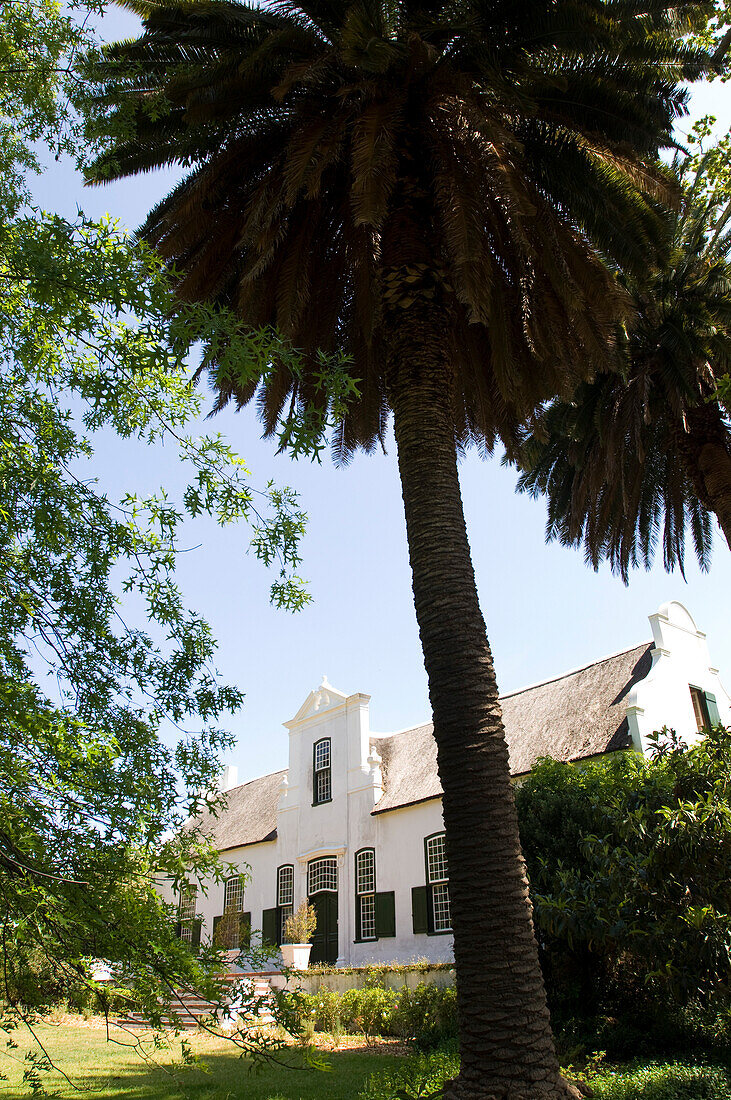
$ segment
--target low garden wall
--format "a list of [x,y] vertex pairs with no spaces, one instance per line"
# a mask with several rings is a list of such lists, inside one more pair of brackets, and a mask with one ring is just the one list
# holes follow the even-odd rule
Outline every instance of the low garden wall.
[[376,986],[397,990],[406,987],[413,990],[420,984],[432,984],[442,987],[454,985],[455,973],[453,964],[414,963],[409,965],[350,967],[339,968],[329,967],[312,967],[305,971],[298,971],[290,985],[300,987],[306,993],[313,994],[323,987],[339,994],[351,989],[361,989]]

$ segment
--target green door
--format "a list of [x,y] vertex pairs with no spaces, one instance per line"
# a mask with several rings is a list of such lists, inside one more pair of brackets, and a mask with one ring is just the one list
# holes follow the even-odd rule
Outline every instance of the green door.
[[317,926],[312,938],[312,949],[310,957],[311,964],[335,964],[338,956],[338,910],[337,891],[321,891],[307,899],[310,905],[314,907],[317,918]]

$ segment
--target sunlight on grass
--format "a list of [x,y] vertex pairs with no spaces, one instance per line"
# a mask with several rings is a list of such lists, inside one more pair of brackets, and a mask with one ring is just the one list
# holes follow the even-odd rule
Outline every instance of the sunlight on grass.
[[[183,1096],[192,1100],[237,1100],[244,1097],[248,1100],[344,1100],[356,1096],[374,1069],[392,1069],[401,1061],[396,1055],[375,1050],[339,1051],[328,1054],[331,1072],[277,1065],[257,1070],[239,1056],[228,1041],[204,1035],[184,1036],[203,1064],[188,1067],[181,1061],[181,1037],[174,1041],[169,1049],[155,1051],[147,1044],[156,1064],[148,1063],[127,1044],[133,1040],[117,1027],[110,1030],[117,1042],[108,1042],[103,1028],[61,1023],[47,1023],[38,1028],[38,1035],[58,1069],[42,1074],[45,1090],[62,1100],[80,1097],[78,1088],[91,1090],[95,1097],[137,1100],[169,1100]],[[22,1086],[23,1056],[32,1046],[32,1036],[16,1033],[19,1050],[8,1052],[0,1049],[0,1069],[9,1079],[0,1086],[0,1097],[17,1100],[30,1094]],[[63,1072],[71,1079],[71,1085],[63,1078]]]

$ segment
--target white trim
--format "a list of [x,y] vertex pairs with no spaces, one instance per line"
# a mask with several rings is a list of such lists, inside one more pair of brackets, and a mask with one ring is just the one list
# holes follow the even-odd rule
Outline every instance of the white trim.
[[321,856],[336,856],[341,860],[348,848],[344,845],[330,845],[328,846],[322,846],[297,854],[296,859],[301,863],[305,863]]

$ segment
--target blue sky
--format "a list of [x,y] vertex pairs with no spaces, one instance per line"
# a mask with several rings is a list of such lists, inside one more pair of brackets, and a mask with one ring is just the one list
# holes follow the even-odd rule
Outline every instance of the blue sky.
[[[205,613],[219,642],[218,669],[246,693],[245,707],[231,724],[238,743],[227,762],[237,764],[241,781],[286,765],[287,735],[281,723],[290,718],[324,673],[339,690],[371,694],[371,726],[381,733],[415,724],[429,717],[427,688],[413,606],[402,506],[393,446],[384,454],[356,456],[347,469],[336,469],[327,456],[320,466],[275,455],[273,443],[263,440],[252,411],[224,413],[201,429],[221,431],[247,460],[255,486],[271,480],[297,488],[309,520],[301,570],[315,599],[307,609],[293,616],[268,604],[269,575],[247,551],[248,535],[243,527],[220,530],[205,520],[190,529],[190,545],[202,544],[180,560],[178,577],[189,605]],[[635,571],[627,588],[604,567],[597,574],[585,566],[581,553],[544,543],[545,504],[514,494],[515,474],[472,453],[461,464],[461,480],[476,577],[502,692],[556,675],[651,637],[647,616],[666,600],[681,600],[708,636],[712,659],[731,687],[731,632],[729,628],[731,554],[719,532],[710,573],[701,574],[689,556],[686,581],[656,565],[649,573]],[[60,162],[39,181],[36,191],[40,204],[72,216],[78,206],[92,217],[107,212],[134,228],[174,181],[171,174],[160,173],[86,191],[70,166]],[[94,471],[109,494],[180,483],[180,472],[173,448],[146,449],[105,435],[99,439]],[[717,83],[694,91],[691,118],[713,112],[722,132],[731,125],[731,87]],[[102,24],[105,39],[132,34],[135,20],[115,11]]]

